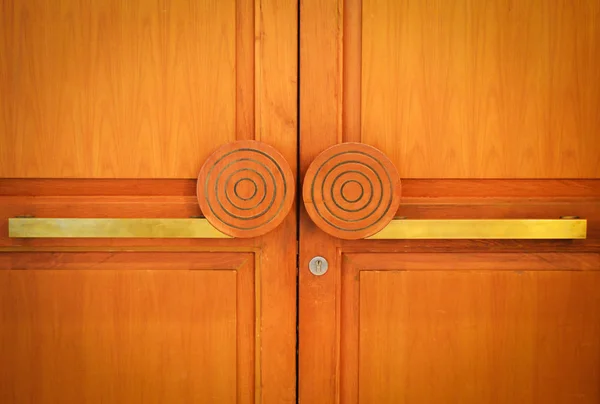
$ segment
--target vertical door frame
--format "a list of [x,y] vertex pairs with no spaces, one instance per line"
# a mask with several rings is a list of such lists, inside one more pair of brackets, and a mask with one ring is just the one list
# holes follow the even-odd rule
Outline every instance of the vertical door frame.
[[[349,58],[347,66],[357,67],[360,60],[360,33],[344,37],[344,25],[360,29],[360,24],[350,18],[360,18],[360,1],[328,0],[302,0],[300,4],[300,85],[299,176],[301,182],[310,164],[318,154],[327,148],[343,141],[354,140],[360,129],[360,83],[355,82],[361,71],[353,70],[342,74],[343,60]],[[299,218],[300,245],[299,264],[299,401],[304,403],[335,402],[339,385],[339,334],[337,313],[339,304],[340,260],[339,241],[323,232],[310,220],[306,211],[302,205]],[[309,272],[308,264],[313,256],[324,256],[330,264],[326,274],[316,277]],[[344,44],[353,49],[354,53],[342,53]],[[344,14],[344,8],[355,10],[352,14]],[[344,108],[344,100],[353,104]],[[342,77],[348,78],[345,84]]]

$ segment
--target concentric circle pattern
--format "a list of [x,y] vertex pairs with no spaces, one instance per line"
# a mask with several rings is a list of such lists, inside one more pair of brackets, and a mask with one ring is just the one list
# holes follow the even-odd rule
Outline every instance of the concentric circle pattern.
[[313,221],[324,231],[336,237],[344,239],[359,239],[369,237],[382,229],[391,221],[399,206],[401,190],[400,178],[394,165],[382,152],[371,146],[360,143],[344,143],[332,147],[321,153],[310,166],[305,177],[303,187],[303,197],[307,211]]
[[293,174],[284,157],[271,146],[257,141],[238,141],[223,146],[214,152],[203,165],[197,180],[197,196],[199,204],[206,219],[215,227],[224,233],[233,237],[244,238],[260,236],[272,230],[282,222],[292,206],[295,194],[295,190]]

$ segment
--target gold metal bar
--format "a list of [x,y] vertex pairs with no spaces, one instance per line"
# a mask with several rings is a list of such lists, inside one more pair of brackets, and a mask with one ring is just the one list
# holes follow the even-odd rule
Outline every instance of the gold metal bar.
[[9,237],[16,238],[211,238],[231,238],[215,228],[205,219],[188,219],[184,218],[172,219],[157,218],[153,219],[124,218],[120,219],[107,218],[8,218]]
[[587,220],[580,219],[479,219],[417,220],[395,219],[382,230],[368,239],[585,239],[587,232]]

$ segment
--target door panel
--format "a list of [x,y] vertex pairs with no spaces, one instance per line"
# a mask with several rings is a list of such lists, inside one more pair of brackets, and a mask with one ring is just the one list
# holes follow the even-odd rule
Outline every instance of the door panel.
[[[348,62],[359,64],[362,93],[347,102],[361,103],[357,111],[363,119],[359,134],[360,141],[377,147],[390,157],[404,178],[593,178],[600,175],[599,140],[595,130],[600,124],[600,74],[597,67],[600,56],[600,28],[597,23],[600,2],[596,0],[574,2],[537,0],[510,2],[492,0],[482,1],[417,2],[390,0],[362,0],[362,24],[349,24],[344,28],[358,31],[350,40],[362,42],[362,58]],[[357,46],[345,41],[344,46]],[[360,7],[359,0],[352,7]]]
[[4,366],[0,394],[4,402],[207,402],[254,402],[255,336],[255,287],[253,254],[214,253],[177,254],[145,253],[66,253],[57,257],[47,253],[14,253],[2,257],[4,271],[0,271],[2,327],[0,338]]
[[280,225],[260,237],[220,239],[140,238],[10,238],[7,219],[21,216],[40,218],[116,218],[205,219],[196,194],[198,172],[213,151],[234,140],[257,140],[276,148],[296,176],[297,146],[297,3],[267,0],[133,1],[60,2],[11,0],[0,5],[0,343],[0,387],[0,401],[9,403],[156,402],[232,402],[291,403],[296,399],[296,211],[293,206]]
[[[557,219],[563,216],[578,216],[587,221],[587,240],[365,240],[346,240],[324,233],[302,206],[300,210],[299,305],[299,398],[302,403],[404,402],[409,403],[596,403],[600,398],[600,322],[599,301],[600,145],[595,134],[600,104],[596,62],[600,56],[596,22],[600,5],[597,0],[576,2],[542,1],[425,2],[358,0],[304,1],[300,8],[300,178],[304,180],[321,152],[341,143],[360,142],[376,147],[391,159],[401,178],[402,192],[395,219]],[[325,186],[314,202],[332,206],[341,191]],[[309,261],[317,255],[328,261],[328,270],[318,277],[309,271]]]
[[600,331],[600,284],[600,254],[438,254],[434,259],[427,254],[351,254],[343,257],[341,294],[342,304],[341,328],[342,386],[342,402],[432,402],[465,403],[550,402],[554,403],[595,402],[600,398],[597,382],[600,347],[597,336]]
[[[222,0],[155,2],[92,1],[85,4],[74,1],[63,2],[58,6],[51,1],[14,1],[4,3],[1,14],[0,43],[0,135],[3,141],[0,177],[195,178],[207,155],[218,146],[236,140],[236,121],[252,121],[254,82],[245,72],[254,72],[254,59],[246,42],[254,37],[252,30],[254,17],[253,0]],[[240,123],[249,139],[253,128],[244,123]]]

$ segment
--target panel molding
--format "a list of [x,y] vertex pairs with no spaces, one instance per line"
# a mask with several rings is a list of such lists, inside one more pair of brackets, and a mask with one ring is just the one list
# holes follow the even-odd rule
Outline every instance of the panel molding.
[[121,251],[117,252],[74,252],[7,252],[0,254],[0,272],[13,271],[17,272],[38,271],[42,273],[58,271],[76,271],[90,274],[105,271],[127,272],[132,271],[148,272],[159,271],[233,271],[236,275],[236,338],[237,351],[236,356],[237,402],[241,403],[260,402],[262,366],[261,345],[261,273],[259,252],[207,252],[188,252],[184,254],[176,252]]
[[342,262],[354,271],[366,271],[370,270],[389,271],[481,271],[489,270],[500,271],[600,271],[600,252],[578,253],[564,252],[558,253],[529,251],[520,253],[508,252],[500,253],[496,252],[484,253],[469,252],[427,253],[373,253],[341,252]]
[[359,367],[360,277],[362,272],[375,272],[386,271],[390,272],[407,271],[440,272],[446,271],[466,273],[514,272],[518,273],[529,272],[559,271],[572,272],[600,272],[600,252],[590,253],[538,253],[534,252],[520,253],[472,253],[468,252],[454,253],[373,253],[348,252],[340,248],[334,264],[339,270],[330,275],[337,278],[335,292],[336,299],[335,328],[336,354],[336,402],[359,402]]
[[254,260],[254,252],[210,251],[189,251],[184,254],[174,251],[64,251],[53,251],[37,251],[5,252],[0,255],[0,269],[5,270],[119,270],[125,268],[131,270],[239,270],[250,260]]

